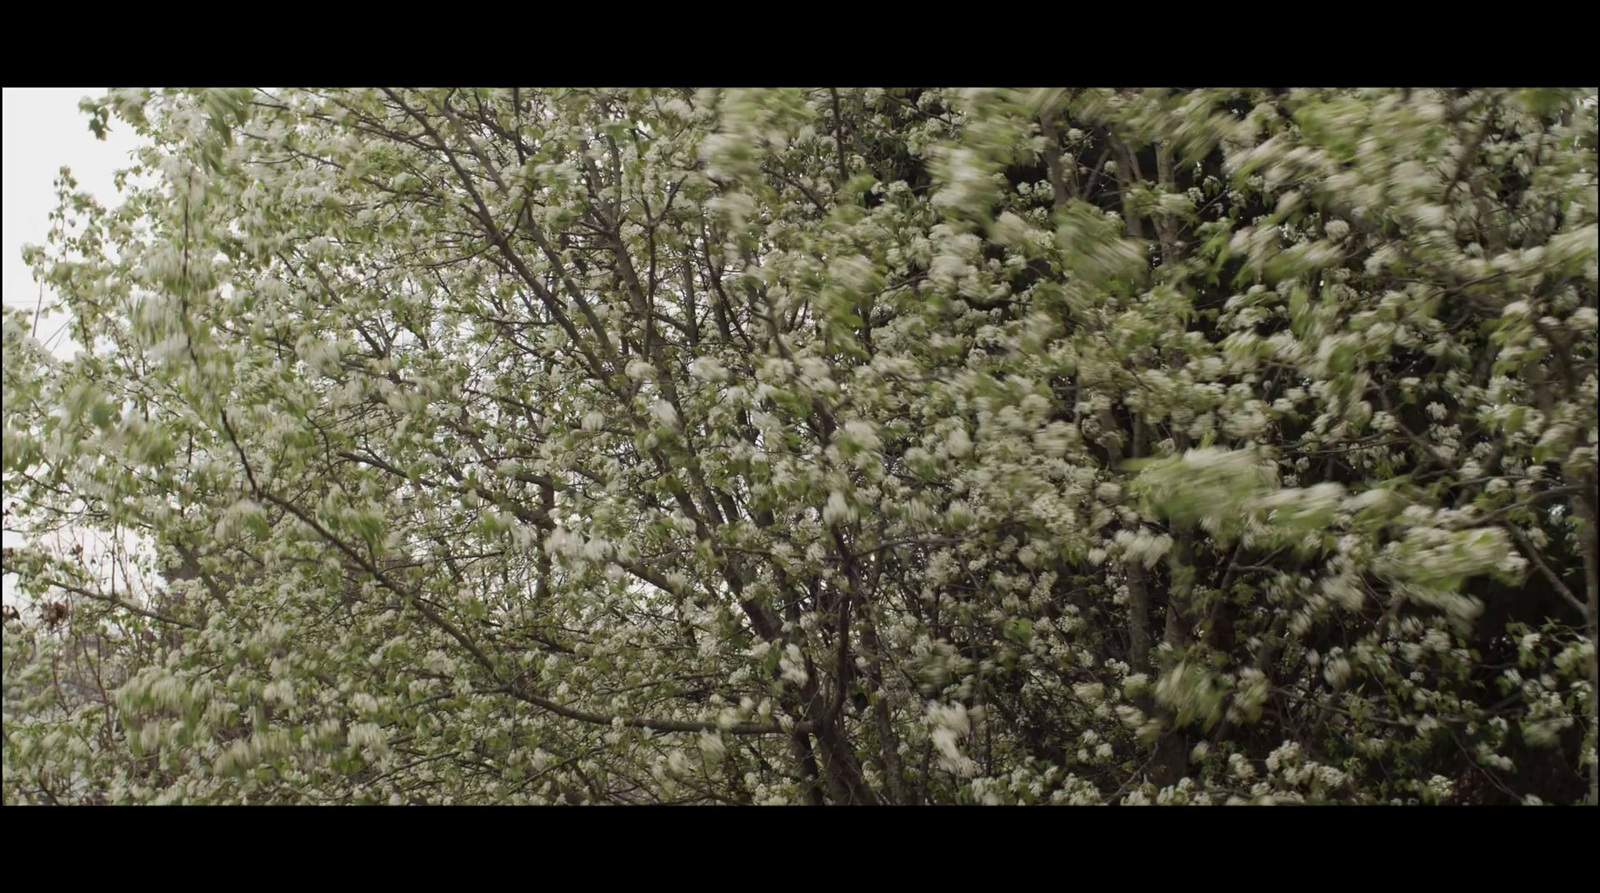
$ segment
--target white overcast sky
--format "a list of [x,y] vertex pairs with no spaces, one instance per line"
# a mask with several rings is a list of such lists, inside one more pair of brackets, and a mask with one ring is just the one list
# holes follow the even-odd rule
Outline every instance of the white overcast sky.
[[[62,166],[70,168],[81,189],[91,192],[105,205],[118,203],[113,182],[113,171],[131,164],[130,154],[138,142],[127,127],[114,124],[105,142],[97,140],[87,127],[88,118],[77,109],[80,98],[103,95],[105,88],[4,88],[0,95],[3,118],[3,181],[0,186],[3,203],[3,243],[0,254],[3,259],[3,298],[5,305],[35,308],[41,293],[21,255],[24,244],[43,244],[49,231],[48,215],[55,205],[53,182]],[[49,344],[63,322],[57,319],[48,327],[41,325],[40,338]],[[55,351],[69,355],[76,347],[63,338],[54,340]],[[12,579],[8,574],[0,586],[6,602],[12,602]],[[12,545],[17,538],[8,532],[4,536],[4,545]]]
[[87,117],[76,108],[80,99],[104,94],[105,88],[3,88],[3,300],[7,306],[35,307],[40,291],[21,255],[23,244],[44,242],[49,229],[48,215],[55,205],[53,182],[62,166],[70,167],[82,190],[92,192],[102,203],[115,204],[114,170],[130,165],[130,152],[138,144],[128,128],[114,125],[105,142],[97,140],[87,127]]

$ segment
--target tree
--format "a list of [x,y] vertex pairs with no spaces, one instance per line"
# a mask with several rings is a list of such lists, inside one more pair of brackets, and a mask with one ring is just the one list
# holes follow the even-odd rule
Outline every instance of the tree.
[[[23,594],[71,609],[55,622],[6,620],[4,798],[9,802],[1167,803],[1596,801],[1596,262],[1595,90],[450,90],[118,91],[86,106],[95,126],[132,125],[147,141],[123,206],[104,208],[63,177],[57,231],[29,259],[59,294],[85,350],[67,362],[45,352],[20,314],[5,319],[5,501],[35,543],[5,558]],[[70,527],[149,543],[145,565],[119,568],[44,548],[43,533]]]

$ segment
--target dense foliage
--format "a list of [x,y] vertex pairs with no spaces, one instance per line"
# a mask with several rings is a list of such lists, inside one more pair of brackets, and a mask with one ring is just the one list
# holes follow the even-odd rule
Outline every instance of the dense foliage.
[[4,319],[4,495],[8,525],[31,535],[3,561],[26,604],[4,627],[4,802],[361,803],[882,803],[1595,802],[1596,792],[1597,116],[1594,90],[511,90],[118,90],[85,106],[94,128],[132,126],[147,140],[118,207],[101,206],[63,174],[54,233],[29,259],[59,298],[83,351],[63,360],[34,339],[31,313]]

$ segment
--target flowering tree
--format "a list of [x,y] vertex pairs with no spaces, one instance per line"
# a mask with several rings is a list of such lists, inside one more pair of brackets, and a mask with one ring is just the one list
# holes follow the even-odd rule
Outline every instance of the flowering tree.
[[[146,139],[122,206],[104,208],[62,176],[56,231],[29,259],[58,295],[84,350],[63,361],[34,341],[26,315],[4,319],[4,492],[8,523],[33,538],[4,559],[30,606],[4,623],[4,802],[879,803],[1596,802],[1597,115],[1594,90],[515,90],[116,91],[85,106],[94,128],[132,126]],[[113,546],[91,555],[45,547],[53,530],[99,531]]]

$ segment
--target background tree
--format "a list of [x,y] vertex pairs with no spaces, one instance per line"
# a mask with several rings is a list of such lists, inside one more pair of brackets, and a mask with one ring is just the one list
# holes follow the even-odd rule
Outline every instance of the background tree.
[[5,499],[19,526],[143,536],[155,554],[121,572],[35,546],[6,556],[22,591],[70,613],[5,621],[5,802],[582,802],[873,803],[1572,802],[1596,799],[1596,114],[1594,90],[456,90],[116,91],[87,107],[97,129],[118,120],[149,139],[137,168],[160,179],[108,210],[62,180],[60,226],[31,261],[60,295],[86,351],[66,362],[45,353],[20,317],[5,320]]

